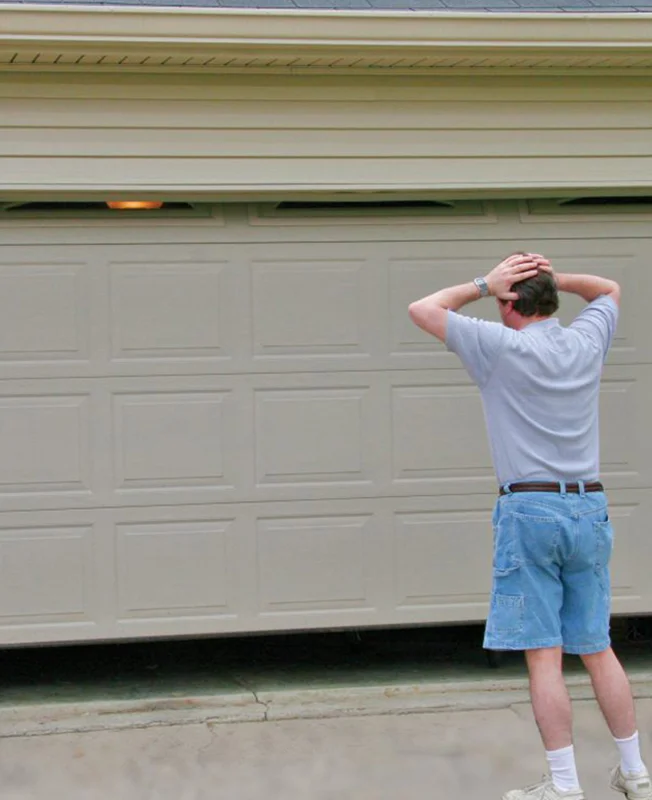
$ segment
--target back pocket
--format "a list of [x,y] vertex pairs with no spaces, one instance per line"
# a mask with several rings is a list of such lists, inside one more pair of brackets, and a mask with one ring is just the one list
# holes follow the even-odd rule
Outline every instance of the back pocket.
[[514,548],[516,559],[522,564],[542,566],[547,566],[558,560],[558,553],[561,534],[561,522],[556,517],[534,515],[515,512],[511,515],[514,532]]

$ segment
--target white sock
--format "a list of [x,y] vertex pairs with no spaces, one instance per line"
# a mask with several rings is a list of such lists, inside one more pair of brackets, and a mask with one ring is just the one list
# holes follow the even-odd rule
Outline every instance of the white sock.
[[571,744],[569,747],[553,751],[546,751],[546,756],[550,768],[552,780],[555,787],[561,791],[568,791],[579,790],[580,788],[575,759],[574,748]]
[[637,774],[645,771],[645,766],[641,758],[638,730],[633,736],[626,739],[614,739],[620,751],[621,759],[621,770],[626,774],[632,773]]

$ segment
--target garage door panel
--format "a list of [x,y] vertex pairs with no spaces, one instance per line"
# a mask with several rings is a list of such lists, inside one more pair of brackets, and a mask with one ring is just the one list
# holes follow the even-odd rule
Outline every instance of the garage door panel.
[[648,298],[652,295],[652,272],[649,268],[649,243],[637,241],[635,250],[630,257],[612,258],[610,264],[604,263],[602,274],[617,281],[622,286],[621,311],[618,326],[609,358],[609,363],[640,364],[652,364],[652,340],[649,334]]
[[652,393],[652,368],[649,364],[636,367],[624,367],[608,366],[605,370],[601,388],[601,454],[602,472],[605,483],[615,488],[624,488],[630,486],[652,487],[652,468],[649,457],[650,448],[649,427],[648,423],[649,399]]
[[473,479],[494,479],[485,429],[480,396],[476,387],[468,383],[441,385],[432,382],[428,384],[392,384],[392,473],[394,486],[409,484],[415,494],[424,490],[424,482],[428,483],[427,491],[435,490],[443,482],[449,489],[454,481]]
[[369,355],[371,341],[367,310],[370,299],[366,296],[365,261],[342,258],[317,259],[313,257],[302,259],[289,258],[279,261],[256,261],[252,262],[254,351],[258,361],[267,356],[289,356],[312,357],[343,355]]
[[304,516],[285,518],[259,519],[257,524],[258,580],[260,614],[294,615],[298,612],[325,612],[344,609],[372,610],[373,606],[369,594],[373,580],[373,533],[372,514],[352,516]]
[[397,512],[394,516],[394,531],[396,586],[396,610],[404,612],[417,611],[421,613],[430,607],[441,615],[449,606],[453,615],[465,607],[472,608],[471,615],[476,616],[478,608],[485,606],[491,587],[492,540],[491,511],[488,507],[485,511],[456,511]]
[[248,381],[253,397],[252,451],[255,465],[255,482],[252,493],[256,500],[316,499],[330,497],[371,497],[380,495],[389,482],[389,456],[387,435],[388,415],[388,380],[385,372],[331,372],[258,375],[249,376]]
[[229,324],[228,311],[235,301],[226,276],[227,263],[199,261],[172,263],[158,259],[152,262],[122,263],[110,263],[109,268],[111,283],[111,343],[113,360],[140,359],[146,361],[164,359],[232,359],[233,326]]
[[[78,393],[60,393],[47,383],[35,384],[24,384],[22,388],[0,385],[0,497],[6,497],[5,507],[13,501],[29,505],[49,497],[59,497],[60,502],[69,504],[82,499],[89,501],[97,488],[93,472],[94,460],[91,430],[95,404],[91,391],[85,392],[81,387]],[[73,386],[66,386],[69,392],[74,391]]]
[[252,391],[246,378],[210,377],[181,377],[174,378],[111,379],[108,383],[110,398],[110,429],[111,467],[107,485],[108,504],[112,506],[147,505],[180,505],[212,502],[219,503],[250,499],[254,480]]
[[0,363],[25,361],[45,363],[60,360],[84,362],[90,358],[90,327],[89,264],[81,262],[52,263],[48,261],[30,262],[17,261],[0,265]]
[[98,621],[99,599],[95,579],[95,548],[98,532],[95,524],[81,520],[60,520],[56,522],[45,519],[8,519],[6,514],[0,520],[0,642],[31,641],[35,629],[48,630],[55,639],[66,635],[66,631],[82,634],[92,635]]
[[[642,517],[644,512],[638,503],[619,501],[618,495],[611,492],[610,516],[614,529],[614,549],[611,568],[613,602],[615,610],[634,604],[645,603],[646,587],[648,579],[647,572],[648,557],[652,555],[652,548],[645,545],[642,552],[638,544],[638,539],[646,523]],[[642,568],[641,561],[646,566]]]
[[370,442],[372,427],[367,420],[369,403],[367,396],[373,387],[353,387],[329,388],[317,387],[297,389],[257,390],[256,395],[256,444],[258,485],[292,485],[297,491],[301,491],[300,485],[315,483],[358,484],[361,490],[373,483],[374,466],[370,460]]
[[114,394],[114,413],[115,447],[114,451],[115,487],[117,491],[144,488],[164,489],[178,487],[196,488],[206,486],[231,488],[235,482],[233,473],[228,477],[225,464],[224,441],[225,417],[228,413],[229,392],[153,392],[138,394]]
[[136,248],[109,247],[107,253],[115,253],[115,257],[107,259],[100,269],[105,288],[97,303],[100,316],[103,320],[103,337],[106,354],[97,365],[101,374],[143,376],[197,374],[225,374],[248,371],[251,365],[251,343],[250,278],[240,250],[229,245],[164,244],[142,245]]
[[121,523],[116,526],[117,589],[117,612],[119,618],[145,619],[161,617],[218,616],[235,614],[234,590],[229,553],[229,540],[233,535],[234,518],[217,518],[198,521],[182,520],[140,524]]

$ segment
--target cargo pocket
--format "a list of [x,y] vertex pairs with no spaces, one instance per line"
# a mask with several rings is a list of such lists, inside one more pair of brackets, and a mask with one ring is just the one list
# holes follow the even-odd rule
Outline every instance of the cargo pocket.
[[592,523],[596,547],[596,562],[595,566],[597,571],[601,571],[609,566],[613,550],[613,527],[609,519]]
[[607,597],[610,593],[610,589],[611,583],[609,566],[613,550],[613,528],[611,522],[607,520],[593,523],[593,531],[596,549],[596,557],[595,570],[603,592]]
[[525,599],[523,595],[511,595],[496,593],[492,595],[488,628],[493,636],[519,635],[523,633],[524,627],[524,611]]
[[493,577],[498,579],[507,577],[519,569],[520,563],[516,555],[513,525],[513,521],[511,515],[503,515],[497,522],[494,528]]

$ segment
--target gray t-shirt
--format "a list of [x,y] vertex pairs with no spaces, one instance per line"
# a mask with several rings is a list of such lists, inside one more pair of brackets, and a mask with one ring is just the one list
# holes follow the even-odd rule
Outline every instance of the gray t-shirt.
[[518,332],[501,324],[470,318],[448,311],[446,347],[459,356],[481,393],[494,465],[499,483],[539,480],[546,481],[597,480],[600,473],[598,406],[600,381],[604,360],[611,345],[618,320],[618,307],[611,297],[603,296],[590,303],[568,327],[562,327],[556,317],[533,323]]

